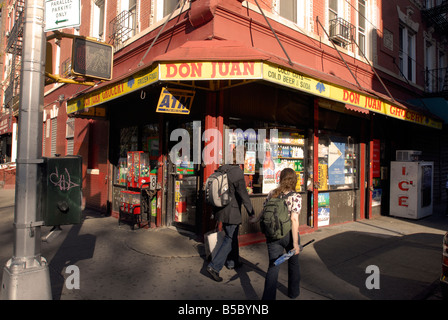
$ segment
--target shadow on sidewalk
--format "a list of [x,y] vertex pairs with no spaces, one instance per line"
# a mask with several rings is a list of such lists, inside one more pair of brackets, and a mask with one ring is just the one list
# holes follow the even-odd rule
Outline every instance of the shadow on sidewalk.
[[[253,263],[241,257],[240,256],[240,261],[242,264],[242,266],[234,269],[235,275],[234,275],[224,283],[229,283],[233,281],[239,280],[242,288],[244,292],[244,299],[249,300],[259,300],[262,298],[258,296],[249,276],[249,272],[254,272],[264,279],[266,276],[267,272],[263,270],[259,267],[259,263]],[[206,269],[210,261],[209,259],[206,259],[205,255],[200,255],[204,260],[203,265],[200,271],[201,274],[206,277],[213,281]],[[281,293],[287,296],[288,294],[288,288],[281,283],[281,281],[278,281],[277,288]]]
[[56,253],[49,263],[50,273],[50,279],[52,286],[52,290],[53,300],[60,300],[65,283],[66,280],[70,273],[65,273],[66,268],[71,265],[75,265],[79,261],[92,258],[95,249],[96,241],[96,235],[88,234],[81,235],[79,234],[84,221],[84,219],[80,225],[62,226],[62,228],[70,228],[63,242],[59,247]]
[[[315,250],[325,267],[325,273],[321,275],[326,278],[320,285],[320,290],[331,293],[337,300],[346,295],[337,287],[344,283],[360,289],[358,293],[369,299],[394,299],[407,300],[422,299],[421,293],[438,277],[441,267],[441,245],[443,236],[437,234],[421,233],[399,236],[352,231],[348,231],[340,234],[334,235],[316,242],[314,246]],[[367,288],[366,282],[371,273],[366,271],[367,267],[372,265],[378,267],[379,273],[379,286],[377,290]]]

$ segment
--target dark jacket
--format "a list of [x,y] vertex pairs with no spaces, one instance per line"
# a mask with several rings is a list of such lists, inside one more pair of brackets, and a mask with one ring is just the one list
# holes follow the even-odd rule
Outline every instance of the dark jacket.
[[230,203],[226,207],[217,209],[215,212],[215,216],[217,220],[223,223],[232,224],[242,224],[241,211],[241,205],[244,205],[249,215],[253,215],[253,208],[247,191],[243,172],[239,166],[240,165],[232,165],[226,164],[222,166],[221,165],[220,170],[228,170],[227,176],[230,183],[230,192],[232,199]]

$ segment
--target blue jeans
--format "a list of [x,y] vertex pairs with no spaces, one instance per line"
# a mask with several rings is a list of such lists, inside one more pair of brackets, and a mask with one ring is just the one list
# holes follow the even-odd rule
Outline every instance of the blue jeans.
[[[267,272],[262,300],[275,300],[276,298],[277,284],[280,265],[274,266],[274,263],[276,259],[293,248],[293,243],[292,234],[291,232],[281,239],[267,243],[269,259],[269,267]],[[287,261],[288,265],[288,296],[291,298],[295,298],[299,296],[300,292],[300,278],[299,255],[294,255]]]
[[239,259],[239,254],[238,235],[239,225],[227,224],[223,223],[223,231],[225,232],[225,236],[221,245],[216,254],[212,260],[208,265],[213,268],[218,273],[223,267],[226,262],[228,267],[234,267],[238,263]]

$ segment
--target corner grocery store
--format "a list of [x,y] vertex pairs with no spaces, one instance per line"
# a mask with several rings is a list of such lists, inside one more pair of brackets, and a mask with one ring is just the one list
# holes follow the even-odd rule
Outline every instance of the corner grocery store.
[[[273,141],[267,136],[270,151],[274,164],[273,172],[263,171],[263,163],[256,162],[253,168],[246,170],[245,178],[255,210],[259,212],[272,179],[285,166],[291,166],[298,172],[300,184],[297,189],[302,195],[303,203],[300,221],[302,232],[312,231],[323,225],[374,217],[388,209],[387,165],[395,158],[391,149],[398,147],[410,136],[421,137],[437,134],[442,127],[442,122],[424,111],[397,102],[388,97],[373,91],[362,90],[347,81],[295,64],[293,68],[283,60],[232,41],[205,40],[189,42],[154,59],[150,64],[120,78],[96,87],[68,101],[67,114],[74,116],[103,116],[109,123],[109,162],[114,168],[113,178],[119,177],[128,151],[143,151],[148,153],[153,174],[157,176],[158,191],[152,206],[153,225],[158,226],[175,224],[203,234],[212,226],[208,210],[203,203],[202,186],[207,177],[217,168],[217,164],[190,164],[195,155],[191,149],[185,163],[172,163],[168,153],[178,141],[171,141],[170,133],[179,127],[187,130],[191,139],[198,136],[192,133],[200,132],[201,141],[190,141],[201,145],[201,151],[215,140],[201,135],[209,129],[217,128],[223,137],[223,148],[216,157],[220,159],[226,154],[228,146],[235,142],[235,136],[225,136],[226,130],[256,131],[278,129],[278,141]],[[192,91],[194,95],[189,114],[161,113],[155,111],[163,87]],[[119,193],[127,187],[117,179],[110,181],[111,213],[119,211]],[[239,235],[255,239],[260,230],[248,224],[243,213],[243,223]],[[246,135],[246,151],[258,151],[249,148]],[[402,131],[412,132],[404,137]]]

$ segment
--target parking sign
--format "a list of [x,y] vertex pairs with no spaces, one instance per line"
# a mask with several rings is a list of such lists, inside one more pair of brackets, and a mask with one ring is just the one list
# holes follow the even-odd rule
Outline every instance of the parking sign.
[[80,25],[80,0],[45,0],[45,32],[60,29],[71,27],[76,27]]

